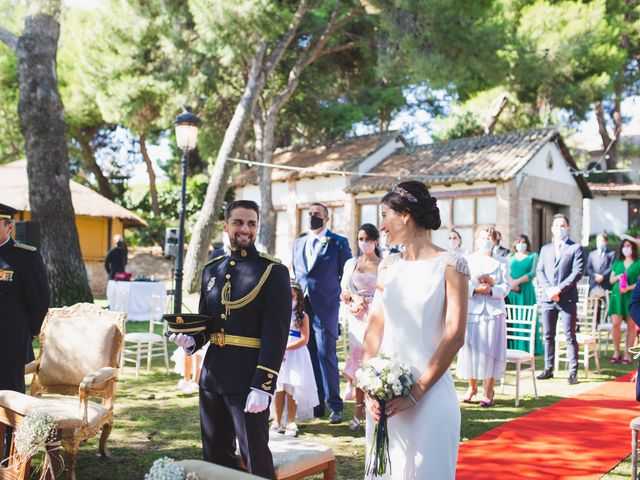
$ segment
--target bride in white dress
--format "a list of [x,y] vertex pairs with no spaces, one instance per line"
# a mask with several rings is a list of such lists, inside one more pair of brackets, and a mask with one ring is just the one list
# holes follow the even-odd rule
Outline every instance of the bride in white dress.
[[[465,259],[458,254],[448,252],[431,243],[431,231],[440,227],[440,216],[435,200],[421,182],[412,181],[400,183],[382,199],[382,222],[380,230],[386,233],[390,244],[404,244],[404,253],[387,256],[380,265],[377,290],[371,308],[365,335],[363,362],[383,352],[404,363],[411,369],[414,381],[410,396],[398,397],[387,402],[390,467],[382,478],[398,480],[454,480],[460,434],[460,411],[452,377],[449,368],[456,354],[464,343],[468,298],[468,269]],[[366,425],[367,454],[372,443],[374,426],[380,415],[380,405],[376,399],[366,396],[368,418]]]

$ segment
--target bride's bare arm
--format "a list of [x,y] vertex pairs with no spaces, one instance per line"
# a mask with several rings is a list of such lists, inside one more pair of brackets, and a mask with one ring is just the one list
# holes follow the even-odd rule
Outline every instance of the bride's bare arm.
[[446,268],[445,277],[446,292],[445,297],[445,325],[443,337],[429,363],[426,368],[411,388],[411,397],[397,397],[388,402],[386,410],[389,416],[411,407],[421,399],[449,368],[457,353],[464,343],[468,305],[468,293],[469,283],[467,277],[459,273],[452,266]]

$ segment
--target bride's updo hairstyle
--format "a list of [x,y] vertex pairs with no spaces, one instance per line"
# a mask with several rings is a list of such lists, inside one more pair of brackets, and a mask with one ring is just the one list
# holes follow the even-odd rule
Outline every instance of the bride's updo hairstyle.
[[425,184],[418,181],[406,181],[398,184],[388,193],[382,198],[381,203],[386,205],[396,212],[401,213],[408,212],[416,225],[422,228],[432,230],[437,230],[441,225],[440,214],[436,198],[431,196]]

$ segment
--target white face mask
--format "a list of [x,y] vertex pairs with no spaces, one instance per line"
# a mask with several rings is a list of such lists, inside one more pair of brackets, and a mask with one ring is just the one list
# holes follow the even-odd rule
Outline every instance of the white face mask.
[[524,243],[519,243],[515,245],[515,248],[517,252],[522,252],[526,251],[527,247],[528,246]]
[[626,246],[622,248],[622,254],[626,257],[628,257],[632,255],[632,247],[628,246]]
[[597,244],[597,249],[602,250],[606,250],[608,244],[602,241],[597,241],[596,246]]
[[480,242],[480,246],[482,251],[484,252],[488,252],[492,250],[494,245],[493,246],[493,242],[491,239],[487,239],[485,240]]
[[555,239],[564,240],[567,238],[567,231],[566,227],[554,226],[552,228],[552,233]]
[[375,241],[360,241],[358,245],[359,245],[360,250],[365,254],[370,254],[374,252],[376,245]]
[[451,249],[455,249],[459,247],[461,242],[460,241],[460,240],[456,238],[457,239],[449,239],[449,245]]

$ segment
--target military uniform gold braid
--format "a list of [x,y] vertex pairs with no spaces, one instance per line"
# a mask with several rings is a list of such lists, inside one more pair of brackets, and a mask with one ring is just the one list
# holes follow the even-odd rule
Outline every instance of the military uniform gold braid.
[[221,301],[225,308],[225,314],[227,318],[231,310],[242,308],[255,299],[269,276],[274,264],[270,262],[258,283],[247,295],[237,300],[231,301],[231,284],[229,278],[221,291]]

